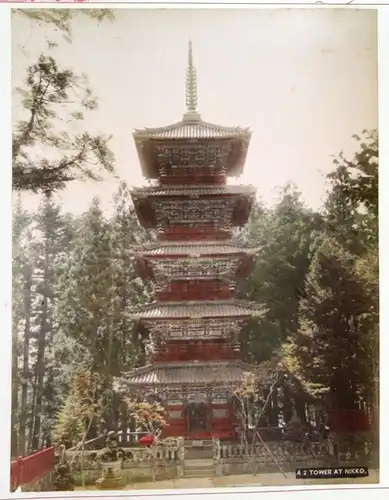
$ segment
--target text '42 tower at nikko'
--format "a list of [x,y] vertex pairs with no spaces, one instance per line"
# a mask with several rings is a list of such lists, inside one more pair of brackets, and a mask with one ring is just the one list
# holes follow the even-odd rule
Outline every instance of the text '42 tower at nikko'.
[[243,170],[251,134],[248,129],[237,127],[224,127],[203,121],[197,110],[197,82],[190,43],[186,85],[186,111],[181,121],[161,128],[135,130],[134,137],[144,177],[155,182],[153,186],[132,189],[131,195],[140,224],[145,228],[156,230],[157,243],[132,249],[136,269],[141,278],[152,280],[155,285],[155,301],[134,314],[134,319],[142,323],[148,332],[152,349],[148,365],[129,373],[122,379],[128,389],[143,394],[150,392],[157,393],[168,410],[168,425],[164,432],[164,436],[183,436],[190,439],[205,439],[211,437],[234,438],[236,424],[232,404],[232,394],[250,368],[241,361],[237,339],[242,328],[249,318],[260,311],[252,305],[235,299],[236,279],[245,277],[251,270],[255,252],[232,241],[233,231],[247,222],[255,197],[255,188],[251,186],[227,185],[227,177],[238,177]]

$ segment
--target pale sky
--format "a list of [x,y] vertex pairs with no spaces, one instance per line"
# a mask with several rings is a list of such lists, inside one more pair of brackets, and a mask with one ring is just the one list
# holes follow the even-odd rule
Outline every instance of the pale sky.
[[[116,157],[117,174],[131,185],[144,184],[131,132],[136,128],[164,126],[180,120],[185,109],[185,78],[188,42],[191,37],[198,80],[199,110],[204,120],[223,125],[250,127],[253,133],[242,182],[255,185],[261,198],[270,204],[281,186],[290,180],[297,185],[308,205],[316,209],[321,205],[324,189],[324,174],[333,169],[331,156],[343,150],[348,155],[356,149],[351,135],[378,126],[377,70],[377,24],[375,11],[351,9],[254,9],[121,9],[115,11],[116,20],[99,24],[81,16],[74,23],[74,40],[71,45],[60,39],[60,46],[54,53],[60,63],[76,72],[88,74],[92,89],[99,99],[99,109],[87,116],[83,126],[89,131],[113,135],[111,147]],[[30,23],[15,15],[13,26],[13,86],[20,85],[28,65],[33,63],[44,48],[44,33],[37,29],[31,30]],[[102,183],[74,182],[60,196],[66,210],[78,213],[87,209],[92,197],[99,196],[107,209],[119,182],[107,180]],[[31,207],[36,204],[36,197],[28,196],[26,202]],[[22,55],[20,45],[25,46],[30,55]]]

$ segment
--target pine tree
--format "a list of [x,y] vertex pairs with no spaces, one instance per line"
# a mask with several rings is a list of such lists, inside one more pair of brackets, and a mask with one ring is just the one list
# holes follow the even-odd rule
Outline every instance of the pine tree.
[[[27,382],[29,378],[29,351],[30,329],[31,285],[31,276],[32,272],[29,251],[28,253],[29,229],[32,220],[22,206],[19,196],[14,207],[13,220],[13,254],[12,269],[13,273],[12,292],[13,305],[12,310],[12,343],[13,347],[12,358],[12,427],[11,456],[23,455],[25,450],[25,417],[27,393]],[[21,357],[23,365],[22,371],[19,370],[19,361]],[[21,391],[21,399],[19,402],[19,391]]]
[[273,353],[289,335],[296,332],[298,321],[298,306],[307,272],[312,258],[315,233],[321,229],[321,219],[319,215],[307,209],[302,202],[300,193],[291,185],[286,185],[282,191],[279,201],[274,208],[266,210],[259,206],[254,210],[243,238],[251,246],[260,247],[253,271],[239,287],[239,293],[241,297],[263,305],[268,311],[260,321],[253,321],[243,333],[243,345],[245,354],[249,361],[264,361],[270,358]]
[[[42,445],[42,413],[44,404],[48,404],[47,399],[53,397],[53,384],[52,375],[47,365],[47,353],[53,341],[54,329],[53,319],[56,283],[56,269],[63,256],[66,246],[67,235],[66,226],[60,212],[60,208],[47,196],[43,201],[35,217],[35,241],[32,247],[35,257],[33,276],[34,289],[33,308],[33,324],[35,343],[35,354],[34,379],[32,400],[33,424],[31,430],[31,446],[34,451]],[[46,391],[46,398],[43,397]]]
[[300,330],[286,350],[286,363],[289,369],[300,377],[315,395],[321,397],[328,407],[335,409],[355,409],[364,398],[366,394],[365,388],[371,377],[370,370],[366,363],[366,348],[367,334],[363,321],[364,316],[371,308],[370,298],[366,292],[365,283],[358,272],[356,257],[346,252],[335,240],[327,238],[322,242],[315,255],[305,284],[305,296],[300,303]]

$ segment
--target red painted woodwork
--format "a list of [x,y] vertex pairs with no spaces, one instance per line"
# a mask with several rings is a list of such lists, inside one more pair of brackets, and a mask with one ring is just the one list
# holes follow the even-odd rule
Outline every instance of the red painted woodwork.
[[163,230],[159,230],[158,235],[160,241],[203,241],[205,240],[216,241],[229,240],[232,236],[232,231],[219,231],[212,227],[195,228],[179,227],[171,228]]
[[192,340],[194,341],[183,340],[185,341],[169,342],[158,349],[155,353],[153,359],[156,362],[183,361],[190,361],[192,360],[203,361],[228,360],[239,359],[240,356],[238,352],[234,350],[234,346],[225,342],[200,341]]
[[330,412],[328,424],[331,431],[338,433],[345,433],[366,432],[370,430],[372,426],[372,421],[374,420],[367,411],[355,409],[356,410],[334,410]]
[[37,452],[29,456],[23,458],[21,457],[16,460],[11,462],[11,489],[13,490],[22,485],[25,485],[37,481],[54,469],[55,459],[55,447],[50,447]]
[[[183,412],[183,419],[173,419],[169,421],[169,425],[164,428],[163,432],[163,436],[168,437],[176,437],[185,436],[186,438],[195,440],[208,439],[214,437],[219,437],[225,439],[234,439],[236,436],[234,415],[231,405],[221,404],[209,404],[210,411],[207,432],[190,432],[187,413],[185,406],[173,407]],[[226,418],[212,418],[212,410],[216,408],[228,410]],[[174,408],[172,407],[168,406],[170,412]]]
[[233,298],[234,294],[235,288],[228,283],[218,280],[195,280],[191,281],[177,280],[168,285],[156,294],[156,300],[165,301],[194,300],[227,300]]

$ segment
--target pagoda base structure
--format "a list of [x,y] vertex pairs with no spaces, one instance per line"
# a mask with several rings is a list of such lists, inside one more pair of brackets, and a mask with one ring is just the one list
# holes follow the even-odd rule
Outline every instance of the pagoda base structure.
[[137,369],[123,377],[123,389],[134,394],[150,395],[157,396],[162,402],[167,411],[167,425],[163,432],[164,437],[183,437],[189,440],[204,440],[216,437],[227,440],[235,440],[237,436],[236,431],[238,423],[234,414],[233,399],[234,392],[241,383],[245,375],[252,367],[240,361],[212,362],[182,362],[157,363]]

